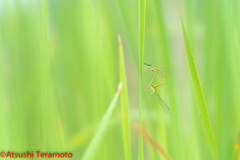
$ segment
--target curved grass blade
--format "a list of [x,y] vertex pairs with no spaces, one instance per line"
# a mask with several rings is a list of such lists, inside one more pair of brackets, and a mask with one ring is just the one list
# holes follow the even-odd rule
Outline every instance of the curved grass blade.
[[[140,131],[142,128],[142,109],[141,104],[142,86],[142,80],[143,62],[144,48],[144,44],[145,26],[146,4],[146,0],[139,0],[138,3],[138,13],[139,37],[139,58],[139,72],[140,72],[139,76],[140,81],[139,86],[139,121]],[[138,158],[139,160],[143,160],[143,139],[141,133],[139,136],[139,153]]]
[[122,83],[120,83],[118,87],[118,90],[109,106],[107,111],[106,112],[99,125],[95,135],[88,147],[82,159],[83,160],[89,160],[93,157],[95,152],[99,146],[100,143],[102,139],[108,125],[108,123],[114,108],[117,101],[119,95],[121,91],[122,85]]
[[143,130],[140,130],[138,124],[134,124],[136,125],[134,126],[137,131],[141,134],[142,134],[144,139],[154,147],[160,154],[168,160],[171,160],[171,158],[167,152],[153,139],[152,138],[144,128],[141,129]]
[[155,89],[155,93],[159,102],[160,105],[165,112],[165,113],[169,113],[170,111],[170,109],[167,105],[162,99],[159,94],[158,94],[156,90]]
[[[216,145],[209,117],[205,100],[203,92],[199,78],[195,63],[193,57],[189,42],[185,27],[181,14],[181,11],[180,13],[182,28],[182,30],[184,38],[186,53],[188,61],[189,69],[190,69],[191,77],[195,95],[197,102],[198,108],[202,123],[206,138],[207,142],[213,158],[214,160],[218,160],[219,159]],[[179,10],[180,12],[180,7]]]
[[118,36],[119,42],[119,64],[120,76],[120,80],[123,84],[121,95],[121,100],[122,118],[122,126],[123,132],[124,146],[125,156],[125,160],[130,160],[131,158],[131,152],[130,135],[130,127],[129,116],[128,101],[127,84],[125,70],[124,60],[122,44],[120,36]]

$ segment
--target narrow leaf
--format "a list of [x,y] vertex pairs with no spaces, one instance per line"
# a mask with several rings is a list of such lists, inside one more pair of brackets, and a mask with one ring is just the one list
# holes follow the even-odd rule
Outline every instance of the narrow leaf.
[[123,51],[122,44],[120,36],[118,36],[119,42],[119,62],[120,78],[120,82],[124,83],[123,84],[121,95],[121,100],[122,118],[122,124],[123,132],[124,146],[125,156],[125,160],[130,160],[131,158],[131,152],[130,135],[130,128],[129,117],[128,100],[127,86],[125,69]]
[[218,156],[217,149],[214,137],[213,132],[210,121],[209,117],[205,100],[203,92],[201,85],[196,67],[192,53],[189,42],[188,37],[186,32],[184,23],[182,17],[180,12],[182,27],[186,51],[187,59],[188,59],[188,63],[191,75],[192,82],[195,94],[196,100],[197,100],[198,108],[203,127],[208,145],[212,155],[213,159],[217,160],[218,158],[219,160]]
[[96,133],[90,144],[87,149],[82,159],[83,160],[89,160],[93,158],[95,152],[99,146],[100,143],[107,128],[108,124],[109,121],[111,116],[116,103],[118,98],[121,91],[122,85],[122,83],[120,83],[118,87],[118,90],[109,106],[107,111],[106,112],[99,125]]
[[[139,77],[140,81],[139,85],[139,96],[140,94],[139,101],[139,121],[140,131],[142,128],[142,109],[141,104],[142,86],[142,72],[143,64],[144,46],[144,42],[145,28],[145,24],[146,0],[139,0],[138,11],[139,30],[139,53],[140,51],[139,60],[139,73],[140,71]],[[141,133],[139,136],[139,155],[138,159],[141,160],[143,160],[143,141]]]
[[[2,60],[1,45],[1,27],[0,30],[0,118],[1,116],[0,121],[0,126],[3,130],[4,124],[3,126],[4,122],[4,116],[5,118],[4,113],[5,113],[3,105],[3,102],[2,93],[3,95],[2,91],[3,93],[2,80]],[[0,144],[0,147],[1,149],[4,148],[5,144],[5,141],[1,141],[3,142]],[[4,136],[3,132],[0,132],[0,136],[3,137],[4,137]]]

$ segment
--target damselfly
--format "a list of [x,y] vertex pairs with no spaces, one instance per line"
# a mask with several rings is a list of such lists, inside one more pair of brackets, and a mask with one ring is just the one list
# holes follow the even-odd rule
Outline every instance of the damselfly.
[[[150,70],[154,72],[154,73],[153,77],[147,88],[148,93],[152,95],[155,94],[156,94],[158,101],[160,105],[167,114],[168,112],[169,114],[170,110],[166,103],[165,103],[157,92],[156,87],[157,87],[161,86],[164,82],[167,74],[165,73],[171,73],[171,69],[165,68],[155,67],[149,64],[145,63],[144,62],[143,71],[146,71],[148,69],[152,69]],[[163,76],[163,78],[162,82],[156,85],[152,85],[153,79],[154,81],[155,75],[157,72],[162,78]]]

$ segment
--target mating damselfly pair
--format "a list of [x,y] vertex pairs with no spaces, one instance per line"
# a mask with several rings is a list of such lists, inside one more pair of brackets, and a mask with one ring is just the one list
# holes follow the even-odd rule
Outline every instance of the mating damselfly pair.
[[[152,79],[149,84],[147,88],[148,93],[152,95],[154,95],[154,93],[157,97],[158,101],[160,105],[167,114],[168,112],[169,114],[170,110],[168,106],[163,100],[157,92],[156,87],[157,87],[161,86],[164,82],[167,76],[168,73],[169,75],[172,71],[172,70],[168,68],[156,67],[153,66],[149,64],[145,63],[144,63],[143,67],[143,71],[151,70],[154,74]],[[155,77],[156,73],[162,77],[163,78],[162,82],[156,85],[152,85],[152,83]]]

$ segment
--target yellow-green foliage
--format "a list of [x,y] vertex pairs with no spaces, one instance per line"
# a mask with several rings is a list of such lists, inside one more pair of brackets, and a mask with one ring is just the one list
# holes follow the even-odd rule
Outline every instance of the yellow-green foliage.
[[[102,160],[147,159],[153,160],[164,159],[155,148],[141,137],[133,127],[134,122],[144,127],[146,131],[157,144],[174,160],[236,159],[239,152],[238,135],[240,128],[240,62],[240,23],[239,19],[240,11],[240,0],[234,0],[230,1],[222,0],[217,1],[209,0],[194,1],[190,0],[179,1],[179,6],[181,10],[183,23],[180,16],[176,1],[151,0],[12,0],[0,0],[0,51],[1,55],[0,70],[0,136],[2,140],[0,144],[0,151],[11,151],[20,152],[41,150],[43,152],[72,152],[75,159],[89,158]],[[142,66],[145,62],[157,67],[171,68],[173,72],[168,76],[163,84],[157,88],[157,92],[170,108],[170,114],[165,114],[155,97],[147,93],[147,86],[153,76],[152,72],[142,72]],[[121,80],[123,84],[121,100],[116,101],[116,105],[111,114],[104,125],[99,125],[104,116]],[[123,55],[119,50],[118,33],[123,41]],[[153,83],[158,84],[162,79],[156,75]]]

